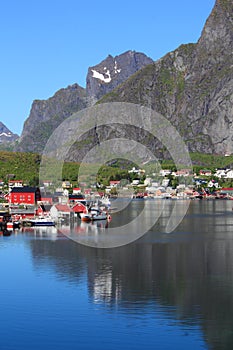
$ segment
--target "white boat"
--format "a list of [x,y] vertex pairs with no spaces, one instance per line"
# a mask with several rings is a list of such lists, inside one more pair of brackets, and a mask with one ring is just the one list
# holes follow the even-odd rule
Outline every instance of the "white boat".
[[87,222],[99,220],[105,220],[110,219],[110,217],[107,213],[107,212],[100,210],[100,208],[94,206],[89,209],[87,213],[81,213],[79,214],[82,221]]
[[91,209],[91,218],[93,221],[96,220],[107,220],[108,217],[106,212],[105,211],[101,211],[99,208],[93,207]]
[[55,226],[55,222],[49,217],[39,217],[37,218],[31,219],[30,222],[32,226]]

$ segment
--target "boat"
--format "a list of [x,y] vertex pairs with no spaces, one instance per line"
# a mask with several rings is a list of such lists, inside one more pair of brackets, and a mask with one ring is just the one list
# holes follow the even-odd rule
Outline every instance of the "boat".
[[81,219],[81,221],[86,222],[90,222],[91,220],[91,215],[88,213],[86,213],[82,212],[84,213],[79,213],[79,215]]
[[32,226],[55,226],[55,224],[54,220],[53,220],[49,217],[37,217],[39,218],[30,219],[30,222]]
[[93,221],[98,220],[107,220],[108,217],[106,212],[105,211],[101,211],[98,207],[92,207],[90,212],[91,218]]
[[110,220],[111,218],[109,214],[105,211],[101,210],[98,206],[94,206],[90,208],[89,209],[88,211],[84,213],[85,212],[78,214],[80,215],[81,221],[87,222],[99,220]]

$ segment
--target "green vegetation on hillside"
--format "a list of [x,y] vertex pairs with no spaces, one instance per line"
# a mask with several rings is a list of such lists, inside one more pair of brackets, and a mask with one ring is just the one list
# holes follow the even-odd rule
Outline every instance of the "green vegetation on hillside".
[[[65,180],[69,181],[74,185],[78,185],[78,182],[84,181],[89,185],[97,182],[105,186],[107,186],[111,180],[123,180],[121,179],[132,181],[134,175],[129,175],[128,170],[132,168],[136,164],[120,160],[116,160],[107,165],[99,165],[95,164],[89,165],[82,164],[81,169],[79,163],[73,162],[67,162],[63,164],[61,180]],[[7,183],[9,179],[21,180],[28,185],[38,185],[39,181],[39,173],[41,158],[39,154],[15,152],[0,151],[0,179]],[[198,174],[200,169],[210,169],[213,173],[216,168],[233,168],[233,156],[224,156],[208,154],[192,153],[190,155],[193,165],[193,172]],[[147,176],[162,169],[167,169],[176,170],[176,166],[172,160],[163,160],[159,162],[153,162],[146,164],[143,168],[145,169]],[[53,169],[51,168],[50,180],[57,179],[56,174],[53,174]]]
[[6,183],[9,179],[13,179],[22,180],[30,185],[34,185],[38,183],[38,178],[40,161],[41,159],[40,155],[36,154],[28,153],[12,152],[4,151],[0,151],[0,179]]

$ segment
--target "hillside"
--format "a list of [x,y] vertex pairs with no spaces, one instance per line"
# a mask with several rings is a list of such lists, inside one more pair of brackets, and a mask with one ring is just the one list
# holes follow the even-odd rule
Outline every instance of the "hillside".
[[[9,179],[23,180],[23,182],[32,185],[38,185],[39,177],[39,171],[41,159],[41,155],[25,152],[14,152],[0,151],[0,180],[7,183]],[[90,174],[90,166],[87,167],[87,172],[83,172],[84,176],[82,179],[78,178],[79,163],[75,162],[65,162],[63,168],[61,180],[67,180],[76,185],[78,180],[86,182],[91,177],[95,183],[97,180],[106,185],[109,180],[119,180],[127,177],[127,171],[133,167],[132,162],[120,161],[116,162],[112,162],[108,165],[103,165],[99,170],[97,179]],[[224,156],[216,156],[197,153],[191,153],[190,155],[192,160],[194,172],[198,171],[202,168],[207,168],[213,171],[217,168],[233,168],[233,156],[226,157]],[[157,165],[152,162],[145,165],[146,175],[154,172]],[[172,169],[175,165],[170,161],[165,160],[161,162],[161,169]]]

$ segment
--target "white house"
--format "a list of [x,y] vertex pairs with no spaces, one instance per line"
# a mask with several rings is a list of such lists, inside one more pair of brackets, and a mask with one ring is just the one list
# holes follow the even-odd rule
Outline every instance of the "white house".
[[68,205],[64,204],[60,204],[60,203],[52,206],[50,210],[50,214],[53,219],[57,221],[57,220],[62,219],[70,219],[70,217],[74,215],[74,213],[71,208]]
[[145,173],[145,170],[143,169],[136,169],[134,166],[132,169],[128,171],[128,173],[143,174]]
[[159,173],[160,173],[160,175],[164,177],[165,176],[167,176],[171,174],[171,170],[167,169],[161,169]]
[[140,180],[133,180],[132,183],[133,186],[135,186],[139,184]]
[[229,169],[217,169],[214,175],[215,176],[219,178],[225,178],[226,176],[227,171],[231,170]]
[[167,179],[163,179],[162,184],[163,187],[167,187],[169,185],[169,181],[171,180]]

